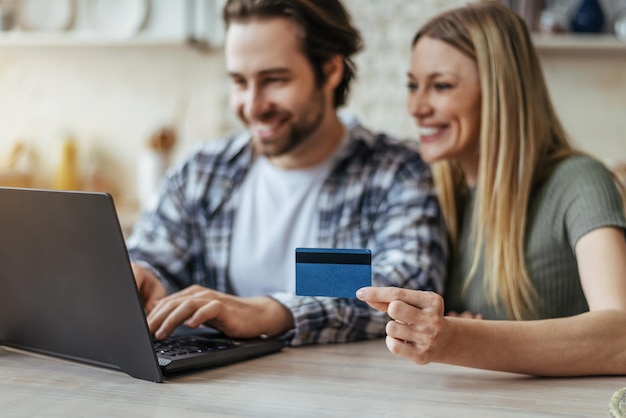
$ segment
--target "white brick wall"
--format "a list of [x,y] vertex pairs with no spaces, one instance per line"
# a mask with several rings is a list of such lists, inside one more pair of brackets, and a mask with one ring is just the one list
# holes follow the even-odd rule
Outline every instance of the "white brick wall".
[[381,130],[397,136],[406,137],[413,135],[413,123],[406,110],[406,83],[410,50],[410,43],[415,33],[423,23],[438,12],[467,3],[465,0],[344,0],[345,5],[352,15],[354,23],[360,30],[364,40],[365,48],[355,59],[358,69],[357,80],[353,86],[348,106],[349,110],[355,113],[362,122],[374,130]]
[[[348,109],[354,112],[363,123],[376,130],[382,130],[401,137],[415,137],[414,125],[406,110],[406,74],[408,67],[410,41],[417,30],[428,18],[441,11],[466,4],[467,0],[344,0],[364,38],[366,48],[357,58],[358,78],[353,87]],[[611,164],[626,162],[626,48],[607,52],[572,50],[555,54],[540,51],[540,57],[547,81],[556,109],[573,141],[577,146]],[[613,14],[626,7],[626,0],[600,0],[605,12],[606,30],[610,32]],[[581,0],[547,0],[548,5],[566,8],[571,15]]]

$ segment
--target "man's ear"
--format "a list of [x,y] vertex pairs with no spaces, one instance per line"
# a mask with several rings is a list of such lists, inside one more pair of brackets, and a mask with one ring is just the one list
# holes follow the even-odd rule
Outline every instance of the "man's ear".
[[333,90],[337,88],[341,82],[343,77],[344,69],[344,63],[342,55],[336,55],[325,63],[323,69],[326,76],[326,86],[331,88]]

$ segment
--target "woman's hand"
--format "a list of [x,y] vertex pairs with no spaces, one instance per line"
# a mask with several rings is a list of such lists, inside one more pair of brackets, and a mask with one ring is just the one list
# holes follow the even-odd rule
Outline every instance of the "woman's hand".
[[366,287],[357,291],[357,297],[368,304],[373,308],[387,313],[392,319],[386,326],[387,337],[385,343],[391,352],[406,358],[418,364],[426,364],[433,361],[438,361],[445,357],[445,352],[451,341],[454,331],[453,321],[451,321],[444,316],[444,305],[443,298],[436,293],[391,287]]
[[446,315],[446,316],[458,318],[473,319],[483,319],[483,318],[482,314],[473,314],[473,313],[469,311],[465,311],[461,313],[459,313],[455,311],[449,311]]

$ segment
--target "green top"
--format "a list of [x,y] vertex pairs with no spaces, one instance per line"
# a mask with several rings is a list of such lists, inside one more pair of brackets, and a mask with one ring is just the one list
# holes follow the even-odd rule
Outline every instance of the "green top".
[[[574,156],[560,163],[548,179],[531,198],[529,209],[526,242],[526,269],[541,299],[539,306],[539,318],[548,318],[569,316],[588,311],[588,306],[581,287],[574,249],[578,239],[595,228],[613,226],[626,229],[626,220],[618,191],[609,170],[596,160],[585,156]],[[472,211],[474,207],[475,191],[471,190],[463,217],[464,221],[460,231],[459,250],[454,256],[445,294],[446,311],[453,310],[458,312],[469,311],[475,314],[482,314],[485,319],[507,319],[505,308],[497,309],[486,299],[483,288],[483,263],[482,256],[476,273],[464,294],[462,293],[464,281],[470,269],[473,253],[473,246],[470,236]]]

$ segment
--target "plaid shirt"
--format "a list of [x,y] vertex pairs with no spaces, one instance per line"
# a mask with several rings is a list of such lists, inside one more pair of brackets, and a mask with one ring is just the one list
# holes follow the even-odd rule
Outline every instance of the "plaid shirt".
[[[349,127],[349,142],[335,158],[333,169],[323,185],[318,203],[319,222],[318,247],[368,248],[372,250],[372,274],[374,286],[393,286],[442,292],[448,251],[442,222],[430,171],[419,155],[415,143],[403,142],[381,135],[375,135],[357,124]],[[185,162],[169,171],[160,189],[157,203],[139,219],[128,242],[129,255],[133,261],[152,270],[170,293],[197,284],[223,292],[233,293],[228,274],[228,264],[239,256],[231,253],[231,239],[235,215],[241,196],[241,184],[253,160],[253,155],[249,133],[245,132],[199,146]],[[387,314],[372,310],[358,299],[296,296],[285,292],[268,295],[286,306],[293,314],[295,328],[284,336],[287,342],[293,345],[334,342],[344,342],[384,336]],[[293,259],[295,254],[284,254]]]

